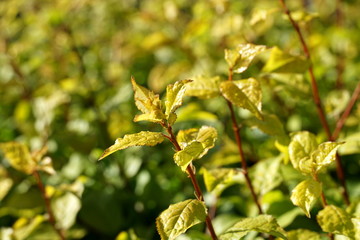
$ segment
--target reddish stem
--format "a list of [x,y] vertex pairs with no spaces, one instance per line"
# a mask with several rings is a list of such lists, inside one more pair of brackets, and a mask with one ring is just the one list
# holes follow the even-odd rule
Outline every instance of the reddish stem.
[[51,206],[50,199],[46,193],[46,191],[41,179],[39,172],[35,170],[33,173],[33,175],[37,183],[38,187],[39,188],[45,203],[46,210],[49,216],[49,221],[52,226],[59,236],[61,240],[65,240],[65,237],[63,231],[56,226],[56,222]]
[[[312,88],[313,99],[317,109],[318,115],[320,119],[321,123],[329,141],[334,141],[331,134],[330,128],[325,115],[322,105],[317,84],[313,70],[310,53],[299,26],[292,17],[290,11],[287,7],[284,0],[279,0],[282,6],[285,13],[288,17],[293,27],[297,33],[298,37],[300,41],[305,55],[310,63],[309,69],[308,70],[311,82]],[[349,199],[346,185],[345,176],[340,157],[336,157],[337,171],[337,175],[342,185],[343,191],[343,197],[346,203],[350,203]]]
[[[198,183],[194,172],[190,163],[187,167],[187,172],[190,178],[196,193],[197,199],[204,202],[204,198],[202,192]],[[176,151],[180,151],[182,150],[176,139],[175,135],[173,134],[172,127],[163,125],[170,136],[163,135],[170,140],[173,144],[176,149]],[[210,217],[207,213],[206,220],[206,224],[211,236],[213,240],[217,240],[218,239],[213,227],[213,225]]]

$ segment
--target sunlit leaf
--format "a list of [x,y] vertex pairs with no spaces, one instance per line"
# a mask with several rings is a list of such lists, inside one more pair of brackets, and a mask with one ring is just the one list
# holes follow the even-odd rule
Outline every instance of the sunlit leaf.
[[322,187],[320,183],[314,180],[309,178],[309,179],[303,181],[296,186],[292,191],[291,198],[291,202],[292,200],[293,204],[301,208],[310,219],[310,210],[312,206],[320,196],[321,195]]
[[7,142],[5,143],[0,143],[0,149],[3,151],[6,158],[9,161],[10,165],[19,171],[23,172],[27,174],[32,174],[36,167],[36,161],[33,159],[27,146],[23,144],[16,142]]
[[52,175],[56,173],[55,168],[54,170],[52,163],[52,159],[50,157],[46,157],[42,159],[41,159],[38,164],[36,168],[38,171],[42,171],[48,173],[46,174]]
[[211,121],[216,121],[218,118],[215,114],[202,110],[200,105],[196,103],[189,103],[178,110],[177,117],[177,122],[186,121],[197,120],[210,122]]
[[193,96],[198,97],[203,99],[207,99],[216,97],[220,95],[219,87],[220,81],[220,77],[216,76],[214,77],[210,77],[199,76],[192,78],[193,80],[194,81],[188,84],[187,83],[185,95],[189,96]]
[[288,232],[287,233],[288,240],[321,240],[321,235],[315,232],[305,229],[298,229],[296,230],[292,230]]
[[244,236],[251,231],[255,231],[263,233],[267,233],[274,236],[284,239],[286,239],[286,233],[278,224],[276,220],[273,216],[267,215],[261,215],[251,218],[246,218],[241,220],[221,234],[219,238],[221,240],[239,240]]
[[242,177],[242,173],[238,170],[231,168],[219,168],[211,169],[201,168],[200,172],[203,176],[204,177],[204,181],[207,191],[210,192],[214,193],[216,196],[220,196],[223,191],[224,190],[229,186],[236,183],[237,182],[235,178],[236,175]]
[[351,239],[356,239],[355,237],[356,231],[355,227],[359,226],[355,226],[353,220],[352,222],[351,215],[350,215],[344,210],[340,208],[333,205],[329,205],[319,212],[317,216],[317,220],[319,224],[323,231],[330,233],[343,235],[348,237]]
[[34,219],[20,218],[14,223],[13,228],[13,237],[18,240],[26,240],[30,234],[36,230],[40,225],[41,223],[45,221],[45,218],[42,216],[38,215],[33,218]]
[[295,169],[299,169],[298,170],[303,172],[300,168],[300,163],[301,161],[303,166],[304,166],[304,162],[308,162],[306,163],[312,164],[312,162],[310,158],[312,152],[317,148],[318,144],[317,144],[315,136],[311,133],[306,131],[301,131],[303,132],[298,132],[293,135],[291,141],[289,145],[289,154],[290,160]]
[[232,81],[228,81],[222,82],[220,86],[220,90],[223,96],[233,104],[239,107],[244,108],[248,110],[253,113],[259,119],[263,119],[261,112],[261,98],[262,94],[261,91],[260,86],[256,80],[252,78],[246,80]]
[[160,235],[162,240],[172,240],[184,232],[191,227],[199,223],[204,222],[207,214],[207,210],[205,204],[198,200],[187,200],[176,204],[170,205],[168,209],[162,212],[156,220],[156,224],[158,232]]
[[310,66],[309,61],[307,61],[305,57],[301,57],[293,56],[289,54],[284,52],[277,47],[272,48],[272,49],[270,57],[267,62],[262,71],[266,72],[285,73],[304,73],[309,67]]
[[186,171],[187,166],[194,160],[198,159],[204,151],[204,147],[203,146],[200,142],[196,141],[193,141],[183,149],[179,151],[174,154],[174,160],[176,164],[180,167],[181,167],[182,171]]
[[218,167],[236,163],[240,164],[241,160],[241,156],[239,155],[238,148],[237,144],[230,139],[226,137],[223,141],[223,146],[211,156],[211,157],[205,164],[210,167]]
[[118,138],[115,142],[115,144],[111,146],[103,152],[103,153],[99,159],[100,160],[113,153],[119,150],[120,150],[133,146],[152,146],[156,145],[160,143],[164,140],[164,138],[163,134],[158,132],[153,132],[143,131],[138,133],[125,135],[123,138]]
[[166,91],[166,98],[165,105],[166,109],[165,113],[167,117],[168,120],[169,118],[170,113],[174,113],[176,109],[177,109],[182,105],[182,101],[185,94],[186,86],[186,84],[191,82],[193,80],[184,80],[180,81],[177,81],[176,83],[168,85]]
[[115,240],[139,240],[141,239],[137,237],[133,229],[128,230],[130,231],[124,231],[118,234]]
[[336,158],[336,152],[342,143],[330,142],[324,142],[326,143],[321,143],[317,148],[312,154],[311,157],[314,162],[316,165],[316,172],[317,172],[334,162]]
[[134,121],[144,121],[144,120],[153,122],[160,123],[164,121],[165,117],[164,113],[162,112],[161,103],[159,96],[160,95],[155,94],[151,91],[141,86],[136,83],[134,78],[131,79],[131,80],[134,92],[135,105],[137,106],[137,107],[143,114],[135,117]]
[[57,226],[61,229],[69,229],[75,222],[77,214],[79,211],[81,207],[81,200],[71,192],[67,192],[61,196],[52,199],[51,206],[54,213],[54,218],[55,216]]
[[240,44],[234,49],[225,49],[225,59],[227,62],[230,68],[236,73],[241,73],[245,71],[248,67],[254,58],[260,53],[266,50],[266,46],[247,43],[248,44]]

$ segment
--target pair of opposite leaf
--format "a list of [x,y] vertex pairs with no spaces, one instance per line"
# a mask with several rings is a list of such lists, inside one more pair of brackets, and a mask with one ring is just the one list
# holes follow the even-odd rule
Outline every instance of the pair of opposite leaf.
[[300,183],[292,190],[291,201],[305,212],[308,217],[310,217],[310,209],[312,205],[319,197],[322,191],[322,186],[320,182],[316,180],[317,178],[317,174],[325,171],[327,167],[335,161],[337,149],[339,148],[342,143],[332,142],[325,142],[318,145],[316,139],[315,135],[305,131],[293,134],[292,139],[289,145],[289,157],[291,162],[295,169],[296,169],[304,175],[308,176],[308,178]]

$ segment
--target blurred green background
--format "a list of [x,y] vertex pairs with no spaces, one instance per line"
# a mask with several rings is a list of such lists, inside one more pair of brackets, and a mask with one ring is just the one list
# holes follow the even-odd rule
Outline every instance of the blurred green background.
[[[227,67],[224,57],[224,49],[248,42],[278,47],[294,54],[303,54],[295,33],[277,1],[259,0],[252,1],[208,0],[189,1],[180,0],[7,0],[0,3],[0,142],[22,141],[36,151],[46,142],[57,174],[53,176],[41,175],[46,184],[57,187],[70,186],[75,182],[81,183],[81,207],[70,230],[72,239],[115,239],[120,232],[132,229],[143,239],[158,239],[155,226],[155,218],[172,203],[193,197],[193,190],[189,180],[172,162],[172,146],[168,142],[155,147],[131,148],[114,154],[100,162],[96,162],[103,150],[112,145],[117,137],[143,130],[161,130],[157,125],[149,123],[133,123],[132,119],[137,112],[133,99],[130,76],[134,76],[137,82],[161,94],[168,83],[201,75],[210,77],[217,75],[226,80]],[[340,8],[331,0],[304,1],[293,0],[288,2],[303,30],[312,52],[315,72],[329,121],[333,129],[359,79],[360,70],[359,38],[360,20],[357,16],[360,2],[355,0],[342,1]],[[313,131],[321,140],[325,138],[312,101],[310,85],[306,75],[267,76],[260,72],[269,54],[265,53],[257,58],[241,78],[253,76],[260,80],[263,88],[263,110],[278,116],[287,132],[302,130]],[[44,204],[33,178],[15,171],[2,156],[0,160],[0,227],[4,230],[10,227],[21,217],[30,218],[45,211]],[[225,101],[220,98],[204,101],[188,97],[180,111],[175,130],[207,124],[216,127],[223,137],[218,144],[224,143],[225,136],[233,137]],[[339,139],[354,139],[352,145],[341,148],[352,198],[359,197],[360,189],[357,183],[360,172],[359,161],[359,130],[360,106],[355,106]],[[245,152],[250,162],[278,155],[273,139],[257,130],[246,128],[243,132]],[[223,200],[219,213],[246,215],[253,205],[245,200],[230,195],[238,188],[229,190],[228,197]],[[52,229],[44,225],[25,239],[47,239]],[[240,118],[249,118],[249,113],[238,111]],[[300,219],[292,228],[305,223]],[[205,160],[213,157],[214,149]]]

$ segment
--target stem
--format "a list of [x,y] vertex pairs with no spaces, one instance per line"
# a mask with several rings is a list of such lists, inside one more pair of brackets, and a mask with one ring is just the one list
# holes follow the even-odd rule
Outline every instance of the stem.
[[[196,193],[197,199],[204,202],[204,198],[201,190],[196,178],[195,173],[190,163],[187,168],[187,172],[190,178]],[[163,125],[170,136],[163,135],[171,141],[176,149],[176,151],[180,151],[182,150],[179,144],[178,143],[170,125],[167,126]],[[218,239],[213,227],[211,219],[209,215],[210,214],[207,214],[206,219],[206,224],[211,236],[213,240],[217,240]]]
[[[313,70],[311,59],[310,52],[302,34],[299,26],[292,17],[290,11],[286,5],[285,0],[279,0],[285,13],[288,17],[291,23],[297,34],[302,46],[304,53],[306,57],[310,63],[309,69],[308,70],[311,82],[313,98],[315,104],[317,109],[318,115],[320,119],[323,128],[326,134],[329,141],[334,141],[331,134],[330,128],[323,109],[321,101],[317,84]],[[346,185],[345,176],[340,157],[339,156],[336,158],[337,170],[337,175],[342,185],[343,191],[343,197],[346,203],[350,203],[349,199]]]
[[[232,124],[232,126],[236,141],[239,153],[241,159],[242,171],[244,175],[246,182],[247,185],[250,190],[253,199],[258,209],[259,213],[259,214],[263,214],[263,211],[256,194],[251,180],[248,173],[247,163],[246,162],[242,146],[242,142],[240,134],[240,129],[238,124],[236,118],[233,106],[231,102],[229,100],[225,99],[227,103],[230,113]],[[233,72],[231,68],[229,68],[228,81],[232,81],[233,76]]]
[[49,216],[49,221],[52,226],[59,236],[61,240],[65,240],[64,232],[56,226],[56,221],[52,210],[51,207],[50,199],[46,193],[46,191],[40,176],[39,172],[35,170],[33,173],[33,175],[37,183],[38,187],[40,190],[45,203],[46,210]]
[[344,125],[346,120],[350,114],[350,113],[352,109],[359,97],[360,93],[360,83],[358,83],[356,88],[353,93],[351,98],[346,108],[338,121],[337,121],[335,130],[334,131],[332,135],[332,139],[337,139],[341,130]]

